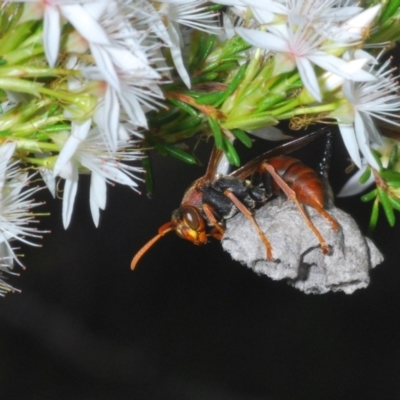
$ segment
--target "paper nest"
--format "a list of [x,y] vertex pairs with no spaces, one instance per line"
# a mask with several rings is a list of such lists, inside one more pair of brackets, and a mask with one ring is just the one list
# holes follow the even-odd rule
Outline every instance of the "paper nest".
[[275,280],[285,279],[296,288],[306,293],[322,294],[331,291],[342,291],[349,295],[358,289],[367,287],[370,280],[369,273],[371,269],[383,261],[383,256],[370,239],[363,236],[354,220],[346,213],[334,207],[327,211],[339,222],[341,229],[334,232],[330,223],[315,210],[311,207],[306,207],[306,211],[315,225],[332,249],[331,255],[324,255],[316,237],[306,224],[295,204],[291,201],[281,198],[276,198],[253,213],[259,225],[272,245],[272,249],[274,260],[266,260],[266,249],[250,221],[240,212],[227,222],[227,228],[222,241],[223,248],[231,254],[232,258],[249,267],[259,274],[264,274]]

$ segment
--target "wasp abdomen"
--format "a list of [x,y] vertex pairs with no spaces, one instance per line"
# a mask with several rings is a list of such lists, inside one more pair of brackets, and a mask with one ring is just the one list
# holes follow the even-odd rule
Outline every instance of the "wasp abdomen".
[[[294,190],[298,199],[301,203],[315,207],[322,208],[324,207],[324,195],[323,184],[315,171],[298,160],[290,157],[277,157],[268,160],[268,164],[270,164],[290,188]],[[279,187],[275,183],[275,189],[279,191]]]

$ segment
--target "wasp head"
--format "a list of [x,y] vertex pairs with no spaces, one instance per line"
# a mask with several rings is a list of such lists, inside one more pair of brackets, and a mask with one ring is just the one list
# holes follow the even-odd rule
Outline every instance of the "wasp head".
[[189,205],[183,205],[173,212],[172,217],[172,223],[177,234],[182,238],[188,240],[192,242],[196,245],[204,245],[207,241],[206,228],[206,224],[204,218],[196,207]]
[[168,222],[160,227],[157,235],[147,242],[138,252],[133,259],[131,265],[131,270],[135,269],[136,265],[143,255],[157,241],[167,233],[173,231],[174,231],[182,238],[190,241],[197,245],[201,245],[207,243],[206,230],[206,224],[204,219],[200,212],[195,206],[185,205],[174,211],[170,222]]

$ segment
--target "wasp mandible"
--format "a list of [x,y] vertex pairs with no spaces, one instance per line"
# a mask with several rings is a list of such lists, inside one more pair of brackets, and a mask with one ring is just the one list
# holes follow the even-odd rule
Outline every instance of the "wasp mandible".
[[[223,152],[214,147],[205,175],[192,183],[185,193],[179,208],[173,212],[171,220],[160,227],[157,235],[144,245],[133,258],[131,266],[132,271],[145,252],[158,240],[169,232],[174,231],[182,238],[190,241],[197,245],[206,244],[210,236],[220,240],[225,232],[225,221],[239,212],[243,213],[251,222],[265,246],[267,259],[273,260],[273,250],[269,241],[253,216],[252,210],[266,203],[270,197],[282,191],[295,203],[309,228],[313,231],[317,238],[324,254],[329,254],[329,247],[321,234],[310,219],[304,209],[303,205],[311,206],[329,221],[335,231],[339,230],[339,224],[324,208],[325,201],[323,183],[316,172],[299,161],[286,155],[305,146],[329,132],[329,128],[324,128],[300,138],[284,144],[257,157],[228,175],[220,175],[216,173]],[[254,180],[250,180],[255,174],[259,176],[259,183],[255,185]]]

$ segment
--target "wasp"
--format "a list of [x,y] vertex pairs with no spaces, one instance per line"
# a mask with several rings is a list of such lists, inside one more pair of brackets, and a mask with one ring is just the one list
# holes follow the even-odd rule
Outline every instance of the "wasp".
[[[276,195],[282,192],[295,203],[307,226],[313,231],[319,242],[323,253],[327,254],[331,251],[325,240],[308,216],[303,206],[307,205],[312,207],[325,218],[329,221],[335,231],[339,230],[339,223],[324,209],[325,201],[324,186],[322,181],[315,171],[298,160],[286,155],[309,144],[327,133],[328,129],[324,128],[263,153],[228,175],[217,174],[218,167],[224,153],[214,147],[205,175],[193,182],[191,186],[186,190],[179,208],[173,212],[171,220],[160,227],[157,235],[145,244],[134,257],[131,264],[132,271],[145,252],[157,241],[167,233],[174,231],[182,238],[190,241],[197,245],[205,245],[210,237],[220,240],[225,232],[225,221],[239,212],[243,213],[251,222],[258,234],[266,249],[266,256],[267,260],[274,260],[272,245],[259,226],[253,215],[252,210],[265,204],[271,196]],[[254,176],[258,177],[257,184]]]

